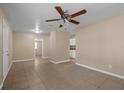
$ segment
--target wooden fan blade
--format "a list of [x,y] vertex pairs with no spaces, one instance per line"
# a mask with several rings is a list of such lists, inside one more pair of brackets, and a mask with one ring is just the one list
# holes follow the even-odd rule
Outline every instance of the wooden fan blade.
[[71,15],[70,14],[71,18],[73,18],[86,13],[86,12],[85,8],[84,10],[82,10],[78,12]]
[[81,23],[77,21],[71,19],[71,20],[68,21],[75,24],[77,24]]
[[61,16],[64,16],[64,13],[61,7],[60,6],[56,6],[55,8],[59,13]]
[[45,20],[46,22],[57,21],[62,20],[60,19],[53,19],[49,20]]

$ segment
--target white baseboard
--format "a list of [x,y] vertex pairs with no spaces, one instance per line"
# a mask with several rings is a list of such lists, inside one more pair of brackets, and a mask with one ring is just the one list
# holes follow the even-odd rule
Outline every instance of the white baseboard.
[[119,75],[111,72],[109,72],[102,70],[92,67],[85,65],[77,63],[75,63],[76,65],[86,68],[96,71],[109,75],[122,79],[124,79],[124,76]]
[[51,62],[55,64],[63,63],[70,62],[71,62],[69,58],[68,60],[58,61],[48,60]]
[[1,83],[0,86],[0,91],[2,89],[3,85],[3,83]]
[[33,59],[24,59],[22,60],[13,60],[13,62],[19,62],[28,61],[35,60]]
[[43,59],[47,59],[51,57],[42,57]]

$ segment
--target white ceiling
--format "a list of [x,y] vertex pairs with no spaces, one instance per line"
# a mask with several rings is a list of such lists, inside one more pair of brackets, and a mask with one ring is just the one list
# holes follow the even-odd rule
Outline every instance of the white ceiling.
[[14,3],[14,4],[9,3],[7,4],[1,4],[2,7],[5,12],[6,15],[13,30],[16,31],[31,31],[36,28],[37,25],[39,25],[41,30],[44,32],[54,31],[59,28],[58,27],[60,23],[63,23],[63,21],[57,22],[46,23],[45,20],[50,19],[56,18],[60,18],[60,16],[57,11],[56,11],[54,7],[57,5],[59,5],[61,6],[63,10],[68,10],[69,14],[76,13],[74,12],[80,11],[80,10],[85,8],[87,11],[87,13],[85,15],[74,18],[76,20],[80,22],[80,25],[75,25],[71,23],[65,26],[66,30],[70,31],[71,32],[75,31],[76,28],[83,26],[85,26],[94,22],[99,21],[112,16],[123,15],[124,15],[124,4],[103,4],[96,3],[98,4],[92,3],[75,3],[71,4],[71,3],[62,4],[58,4],[54,3],[55,4],[49,3],[40,3],[42,4],[37,3],[19,4]]

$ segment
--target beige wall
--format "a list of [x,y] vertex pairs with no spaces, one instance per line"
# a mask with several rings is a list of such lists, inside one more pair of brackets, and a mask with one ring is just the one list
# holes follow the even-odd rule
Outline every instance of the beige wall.
[[42,57],[45,58],[50,57],[50,36],[44,36],[43,38],[42,47],[43,51],[42,49]]
[[51,48],[50,47],[51,51],[51,59],[56,62],[60,61],[69,60],[69,32],[63,31],[53,31],[55,32],[51,32],[50,40]]
[[13,32],[13,60],[20,60],[33,59],[34,57],[34,34],[33,33],[25,32]]
[[33,59],[34,57],[34,40],[36,39],[44,41],[41,43],[43,43],[43,47],[42,54],[43,52],[42,56],[45,57],[49,57],[50,55],[50,35],[38,35],[34,33],[26,32],[13,32],[13,60],[20,60]]
[[50,55],[51,59],[55,59],[53,58],[56,57],[56,32],[51,32],[50,37]]
[[114,17],[103,21],[98,23],[93,24],[81,29],[80,30],[76,32],[76,47],[77,45],[76,57],[77,63],[78,63],[92,67],[109,72],[111,72],[119,75],[124,76],[124,16],[117,16],[119,17]]

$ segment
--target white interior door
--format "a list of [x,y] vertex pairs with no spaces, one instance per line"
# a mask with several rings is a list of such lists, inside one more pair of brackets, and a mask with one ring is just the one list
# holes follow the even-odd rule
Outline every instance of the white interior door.
[[8,52],[9,54],[8,50],[8,47],[9,43],[8,45],[9,41],[9,30],[7,25],[4,19],[3,22],[3,78],[4,80],[8,72],[9,64],[9,59],[8,54],[9,56]]

